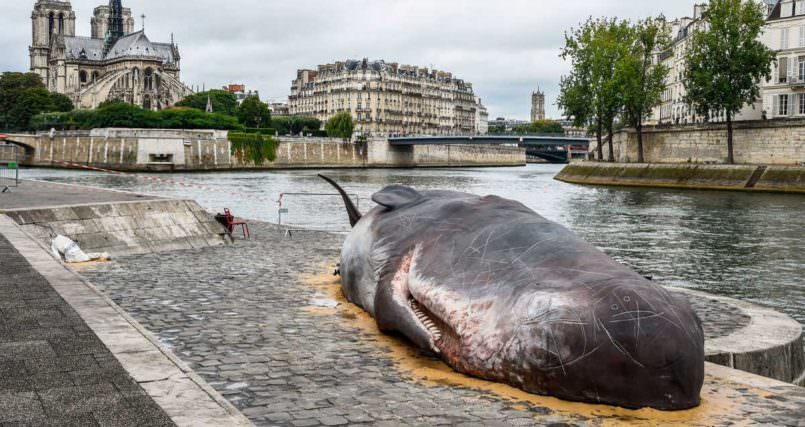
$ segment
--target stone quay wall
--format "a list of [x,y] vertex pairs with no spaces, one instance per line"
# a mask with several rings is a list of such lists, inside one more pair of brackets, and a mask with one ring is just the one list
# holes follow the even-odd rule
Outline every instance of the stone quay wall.
[[754,191],[796,193],[805,194],[805,167],[781,166],[725,165],[691,164],[687,163],[669,164],[610,163],[598,162],[574,162],[563,169],[555,178],[560,181],[576,184],[597,185],[659,187],[672,188]]
[[[645,161],[651,163],[725,163],[727,159],[727,136],[726,125],[722,123],[664,126],[649,126],[645,128],[643,136]],[[734,123],[734,151],[736,163],[743,164],[800,166],[805,164],[805,119],[748,121]],[[635,129],[626,129],[616,133],[613,139],[614,152],[616,162],[626,163],[638,161],[637,136]],[[594,141],[588,151],[595,154],[597,145]],[[605,142],[603,148],[605,159],[608,154],[608,147]]]
[[279,138],[276,160],[257,164],[232,152],[232,146],[225,131],[190,131],[134,129],[96,129],[90,132],[59,132],[54,134],[12,135],[10,140],[25,147],[24,165],[46,167],[61,167],[70,164],[125,171],[193,171],[247,169],[410,167],[522,166],[526,164],[525,150],[516,147],[486,146],[423,146],[401,147],[391,146],[386,139],[372,139],[364,143],[345,143],[339,139],[319,138]]

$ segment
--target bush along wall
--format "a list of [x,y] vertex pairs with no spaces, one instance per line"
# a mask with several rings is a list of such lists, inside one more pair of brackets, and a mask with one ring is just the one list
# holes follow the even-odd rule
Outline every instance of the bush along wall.
[[241,164],[245,164],[251,162],[256,166],[262,165],[266,161],[272,162],[276,160],[277,156],[277,149],[279,145],[279,141],[273,137],[256,133],[233,132],[229,132],[228,138],[231,143],[231,154],[236,157]]

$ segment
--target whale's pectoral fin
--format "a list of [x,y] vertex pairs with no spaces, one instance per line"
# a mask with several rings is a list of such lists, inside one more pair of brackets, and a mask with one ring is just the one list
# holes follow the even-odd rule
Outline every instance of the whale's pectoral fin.
[[412,188],[398,185],[392,185],[386,187],[378,193],[373,194],[372,199],[375,203],[390,209],[394,209],[407,204],[417,201],[422,198],[422,195]]
[[437,354],[441,353],[436,343],[441,338],[439,332],[418,307],[418,303],[413,298],[408,287],[409,272],[413,254],[409,254],[403,258],[397,270],[393,272],[393,277],[381,277],[381,283],[375,296],[375,304],[376,322],[381,331],[388,332],[400,332],[420,348]]

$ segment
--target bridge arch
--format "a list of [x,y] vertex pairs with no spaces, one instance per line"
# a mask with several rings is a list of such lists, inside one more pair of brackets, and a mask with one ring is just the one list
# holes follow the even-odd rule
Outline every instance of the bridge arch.
[[[8,135],[8,138],[0,141],[1,142],[21,148],[23,152],[23,157],[22,161],[33,159],[36,153],[36,148],[32,145],[23,141],[24,137],[17,135]],[[32,135],[27,137],[36,138],[36,137]]]

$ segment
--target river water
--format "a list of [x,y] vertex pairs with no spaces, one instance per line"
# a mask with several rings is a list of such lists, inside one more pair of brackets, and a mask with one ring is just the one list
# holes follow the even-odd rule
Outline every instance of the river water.
[[[730,192],[666,190],[656,189],[588,187],[567,184],[552,180],[562,167],[555,165],[532,165],[519,168],[466,169],[392,169],[323,171],[342,184],[347,191],[358,196],[362,210],[370,208],[370,194],[389,184],[402,184],[421,189],[451,189],[484,195],[493,194],[520,201],[545,217],[563,224],[616,259],[663,284],[691,288],[751,301],[787,313],[805,324],[805,196]],[[236,216],[278,222],[278,201],[282,193],[332,193],[332,189],[311,171],[238,172],[158,175],[164,180],[173,180],[186,185],[149,181],[133,176],[120,176],[94,172],[29,169],[22,172],[22,177],[104,187],[163,196],[193,198],[210,211],[218,211],[228,206]],[[337,198],[330,196],[300,196],[290,194],[282,197],[283,223],[330,230],[345,230],[348,226],[345,210]]]

